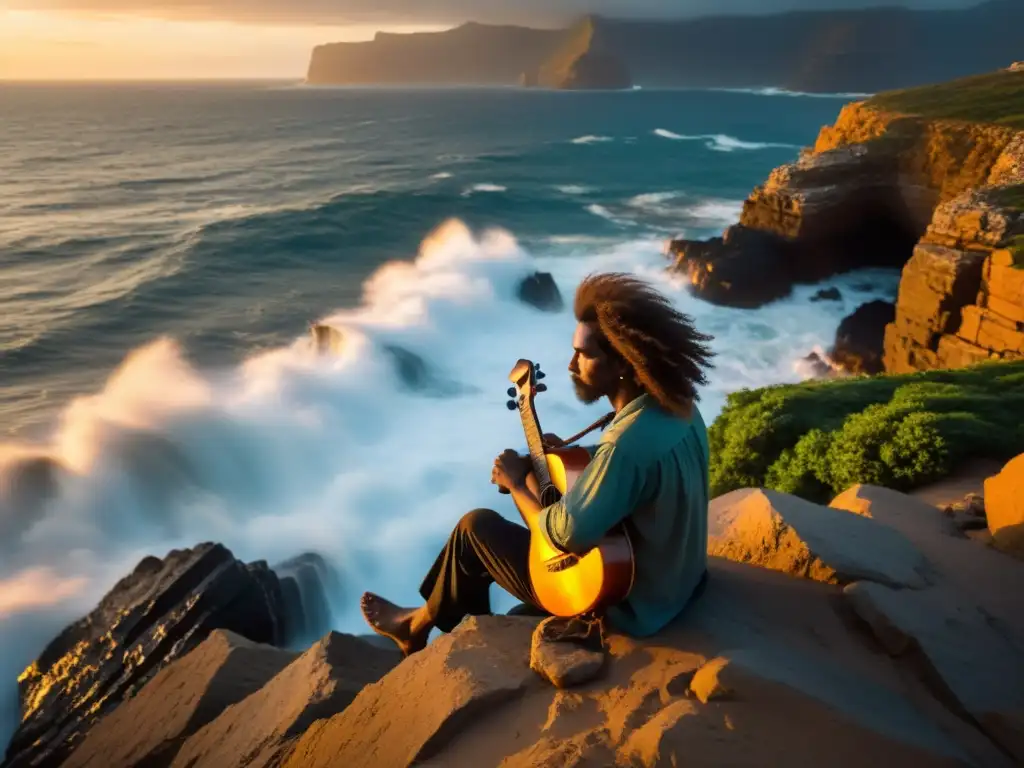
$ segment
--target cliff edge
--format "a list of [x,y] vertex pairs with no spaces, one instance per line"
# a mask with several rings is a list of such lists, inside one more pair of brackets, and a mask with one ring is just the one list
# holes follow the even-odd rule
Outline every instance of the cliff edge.
[[629,89],[633,84],[632,78],[625,63],[612,49],[602,31],[601,22],[595,17],[587,17],[572,28],[563,43],[537,70],[524,73],[521,83],[525,85],[558,89]]

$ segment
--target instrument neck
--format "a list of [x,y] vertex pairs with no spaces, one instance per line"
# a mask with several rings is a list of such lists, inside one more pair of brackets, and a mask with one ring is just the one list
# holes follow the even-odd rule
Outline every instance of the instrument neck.
[[551,485],[551,480],[543,445],[542,433],[537,415],[531,398],[524,398],[520,406],[520,412],[528,451],[533,467],[534,474],[542,490]]

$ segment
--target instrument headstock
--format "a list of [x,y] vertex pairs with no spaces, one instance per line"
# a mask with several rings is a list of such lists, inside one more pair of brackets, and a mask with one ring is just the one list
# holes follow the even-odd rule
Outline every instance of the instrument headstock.
[[509,410],[517,410],[524,402],[531,402],[536,394],[547,390],[547,386],[539,382],[546,377],[539,364],[526,359],[520,359],[513,368],[509,375],[509,379],[514,385],[507,390],[507,394],[511,399],[506,404]]

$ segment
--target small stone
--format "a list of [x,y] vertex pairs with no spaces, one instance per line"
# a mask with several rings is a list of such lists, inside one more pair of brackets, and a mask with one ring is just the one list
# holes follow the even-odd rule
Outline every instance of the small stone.
[[604,652],[589,649],[571,641],[553,641],[546,636],[545,628],[551,618],[540,624],[534,632],[531,645],[530,667],[560,690],[587,683],[599,677],[605,667],[606,657]]

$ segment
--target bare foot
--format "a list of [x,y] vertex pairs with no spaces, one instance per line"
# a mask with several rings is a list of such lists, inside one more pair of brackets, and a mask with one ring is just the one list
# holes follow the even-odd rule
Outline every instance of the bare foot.
[[426,647],[431,625],[419,626],[419,609],[402,608],[372,593],[366,592],[361,599],[361,609],[366,621],[375,632],[394,641],[405,657]]

